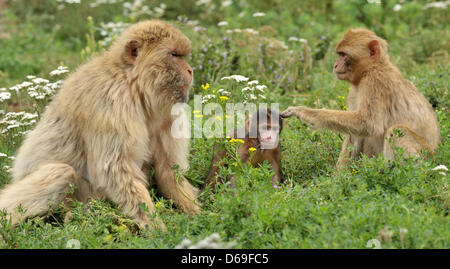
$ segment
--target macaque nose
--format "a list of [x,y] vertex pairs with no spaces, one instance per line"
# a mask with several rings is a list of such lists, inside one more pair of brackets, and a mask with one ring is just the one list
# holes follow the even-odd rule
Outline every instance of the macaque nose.
[[337,64],[335,64],[334,67],[335,70],[337,68]]

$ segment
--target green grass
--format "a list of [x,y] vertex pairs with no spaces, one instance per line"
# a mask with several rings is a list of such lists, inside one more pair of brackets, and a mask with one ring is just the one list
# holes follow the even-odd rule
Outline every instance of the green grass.
[[[221,186],[215,195],[207,191],[199,198],[202,203],[202,215],[189,218],[151,188],[151,194],[158,206],[157,210],[169,232],[139,232],[128,217],[123,215],[118,207],[106,201],[93,201],[86,205],[76,204],[69,222],[63,223],[65,210],[62,205],[47,217],[34,217],[12,229],[0,216],[0,248],[65,248],[69,239],[79,239],[82,248],[174,248],[186,237],[196,242],[216,232],[227,242],[235,241],[237,248],[365,248],[369,239],[380,239],[382,248],[450,248],[450,225],[448,217],[450,205],[449,176],[431,170],[441,164],[449,166],[450,148],[450,98],[448,89],[449,59],[449,9],[421,9],[428,1],[406,1],[399,12],[392,11],[396,1],[382,1],[383,5],[369,4],[365,1],[278,1],[234,1],[231,6],[221,8],[222,1],[212,1],[216,7],[181,4],[186,0],[168,1],[163,18],[175,24],[192,40],[193,50],[188,60],[194,69],[195,82],[191,94],[210,93],[214,89],[224,88],[232,93],[228,102],[239,102],[245,99],[240,90],[246,85],[220,79],[238,73],[267,86],[265,93],[267,103],[280,103],[280,111],[291,105],[302,105],[319,108],[343,109],[349,85],[334,78],[332,67],[335,58],[333,47],[349,27],[364,27],[375,31],[388,41],[391,59],[408,79],[414,83],[433,105],[441,127],[442,143],[433,158],[399,158],[393,162],[378,158],[365,158],[351,163],[349,169],[337,171],[335,166],[343,136],[332,132],[311,130],[295,119],[286,120],[281,138],[283,175],[286,181],[280,188],[274,188],[270,182],[271,173],[267,165],[259,168],[244,168],[239,165],[228,170],[239,179],[236,188]],[[99,50],[96,40],[103,38],[99,29],[101,22],[132,22],[152,17],[148,15],[132,16],[124,15],[122,4],[106,4],[93,8],[89,6],[90,1],[58,8],[56,1],[7,1],[0,18],[0,88],[9,88],[25,80],[29,74],[57,81],[47,74],[61,64],[73,70],[87,59],[80,51],[89,51],[88,56]],[[214,139],[197,138],[191,140],[190,169],[185,175],[196,187],[201,185],[208,171]],[[0,130],[7,129],[8,124],[1,122],[8,111],[42,112],[51,97],[38,100],[29,97],[23,88],[18,93],[9,90],[11,98],[0,103]],[[24,136],[19,132],[32,128],[33,124],[10,129],[0,134],[0,152],[10,156],[14,156]],[[0,187],[11,181],[7,170],[12,164],[12,158],[0,157]],[[228,34],[226,29],[257,29],[260,34],[238,33]],[[198,33],[185,20],[196,20],[205,31]],[[143,1],[152,10],[165,1]],[[291,36],[307,39],[307,43],[288,41]],[[255,18],[251,14],[263,11],[267,16]],[[217,27],[219,21],[228,21],[228,27]],[[210,90],[203,90],[201,84],[211,84]],[[87,16],[94,18],[90,25]]]

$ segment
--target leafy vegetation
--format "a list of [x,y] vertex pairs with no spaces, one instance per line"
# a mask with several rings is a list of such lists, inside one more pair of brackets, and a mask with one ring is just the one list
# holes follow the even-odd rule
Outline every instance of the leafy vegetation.
[[[9,169],[23,137],[37,121],[66,74],[63,67],[57,72],[49,73],[60,65],[72,70],[106,48],[118,33],[131,23],[148,18],[159,18],[169,21],[178,27],[192,40],[193,50],[187,60],[194,69],[195,82],[191,92],[191,107],[194,94],[211,95],[205,102],[254,102],[279,103],[280,111],[291,105],[304,105],[317,108],[345,109],[345,99],[349,85],[336,79],[331,71],[335,57],[333,48],[347,28],[365,27],[373,30],[389,42],[391,59],[409,80],[414,83],[433,105],[441,127],[442,143],[433,158],[401,158],[393,162],[378,158],[362,158],[345,170],[337,171],[335,166],[343,136],[327,131],[314,131],[293,118],[286,121],[281,137],[283,176],[287,182],[279,186],[270,184],[271,173],[268,164],[258,168],[247,168],[232,158],[225,173],[233,173],[237,179],[236,187],[220,186],[215,194],[208,191],[201,194],[202,215],[191,218],[182,213],[154,189],[150,190],[159,213],[169,232],[138,231],[132,221],[121,213],[119,208],[106,201],[93,201],[85,205],[75,202],[70,219],[64,223],[66,209],[62,204],[48,216],[32,218],[12,229],[0,214],[0,248],[66,248],[70,239],[78,239],[81,248],[174,248],[186,237],[196,242],[217,232],[224,241],[235,242],[237,248],[365,248],[370,239],[379,239],[382,248],[450,248],[449,212],[450,206],[449,177],[445,170],[432,170],[439,165],[449,166],[450,148],[450,98],[448,89],[449,59],[449,16],[447,2],[384,0],[319,1],[271,0],[199,0],[147,1],[99,0],[73,1],[10,0],[5,2],[0,17],[0,187],[10,182]],[[207,173],[215,139],[193,138],[191,142],[190,169],[185,176],[196,186],[201,186]],[[244,76],[250,80],[240,82],[221,78],[233,75]],[[257,80],[262,92],[254,88],[243,92],[251,80]],[[208,116],[194,110],[193,115],[206,122]],[[232,152],[237,143],[227,145]]]

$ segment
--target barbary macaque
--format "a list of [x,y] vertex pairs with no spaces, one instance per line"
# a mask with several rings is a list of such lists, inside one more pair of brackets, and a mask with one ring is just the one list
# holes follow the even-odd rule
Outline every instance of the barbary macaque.
[[[350,29],[337,45],[336,50],[338,57],[334,66],[334,72],[338,79],[346,81],[352,85],[347,98],[348,111],[343,111],[323,109],[313,109],[301,106],[290,107],[281,114],[283,118],[294,116],[316,129],[322,128],[346,134],[337,164],[338,167],[345,166],[349,159],[356,159],[362,154],[370,157],[382,154],[388,159],[394,159],[393,147],[404,148],[405,154],[417,156],[424,148],[431,153],[436,149],[441,140],[439,124],[431,105],[412,83],[405,79],[400,72],[390,61],[386,41],[367,29]],[[351,144],[353,149],[348,149]]]
[[[104,197],[123,207],[123,212],[138,222],[143,227],[165,229],[164,225],[154,214],[155,208],[148,190],[148,179],[143,171],[143,167],[154,167],[157,187],[165,197],[172,199],[177,207],[190,215],[200,214],[199,204],[196,200],[198,192],[184,177],[177,178],[172,167],[177,166],[184,172],[188,167],[189,138],[174,138],[171,134],[171,126],[174,118],[171,114],[172,107],[179,102],[186,102],[193,79],[193,70],[183,58],[190,53],[191,41],[179,30],[160,20],[141,21],[131,26],[118,37],[106,52],[92,59],[69,76],[51,102],[37,125],[26,137],[19,150],[13,166],[12,182],[0,191],[0,209],[6,210],[13,225],[29,216],[46,214],[50,207],[66,199],[67,192],[74,186],[74,197],[85,203],[88,199]],[[25,214],[16,213],[16,208],[21,205]]]
[[[282,183],[281,170],[281,151],[279,138],[283,125],[282,119],[277,111],[263,108],[250,115],[245,123],[244,130],[235,130],[232,135],[228,135],[229,141],[235,138],[239,138],[239,134],[244,133],[243,142],[238,149],[239,156],[242,163],[249,163],[254,167],[267,161],[274,173],[274,175],[271,180],[275,183]],[[221,149],[219,144],[216,143],[209,171],[203,189],[209,186],[214,189],[215,185],[222,181],[218,175],[222,160],[227,157],[226,149]],[[229,180],[233,178],[229,175],[225,180]]]

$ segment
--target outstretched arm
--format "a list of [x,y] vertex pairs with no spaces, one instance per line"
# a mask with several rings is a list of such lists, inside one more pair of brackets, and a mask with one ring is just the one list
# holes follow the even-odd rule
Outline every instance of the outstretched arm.
[[378,127],[379,123],[372,122],[370,115],[361,111],[345,111],[321,109],[313,109],[301,106],[290,107],[284,111],[281,115],[284,118],[294,116],[307,123],[314,129],[326,129],[346,134],[353,134],[359,136],[367,136],[379,130],[382,134],[382,128]]

